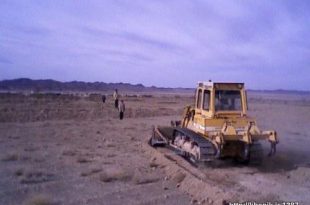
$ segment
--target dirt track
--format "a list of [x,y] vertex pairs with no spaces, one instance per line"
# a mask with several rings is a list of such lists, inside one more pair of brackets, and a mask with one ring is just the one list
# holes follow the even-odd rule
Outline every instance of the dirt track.
[[181,161],[187,170],[177,165],[174,160],[179,156],[164,157],[145,145],[153,124],[168,124],[171,119],[177,119],[182,112],[182,107],[191,102],[192,98],[185,95],[176,95],[145,97],[129,97],[125,99],[127,109],[124,122],[119,120],[110,98],[106,104],[102,104],[99,96],[88,97],[60,96],[2,96],[0,102],[0,159],[0,204],[34,204],[39,201],[54,204],[189,204],[193,202],[208,204],[221,204],[222,200],[242,202],[252,200],[264,202],[269,201],[298,201],[301,205],[310,202],[308,191],[310,187],[310,152],[308,148],[310,140],[310,132],[307,125],[310,120],[310,96],[289,95],[250,94],[250,115],[256,117],[261,128],[266,129],[274,128],[279,132],[280,142],[277,155],[272,158],[266,158],[260,167],[248,167],[239,165],[227,160],[218,167],[192,167]]

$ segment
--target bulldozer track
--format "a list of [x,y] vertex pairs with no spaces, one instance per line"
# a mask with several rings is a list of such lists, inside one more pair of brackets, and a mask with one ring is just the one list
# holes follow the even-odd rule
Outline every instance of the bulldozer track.
[[[187,128],[176,127],[168,129],[173,130],[173,137],[167,137],[163,130],[168,128],[158,128],[153,130],[152,136],[150,139],[149,144],[154,147],[160,146],[167,145],[171,147],[176,151],[180,153],[181,155],[190,159],[195,163],[200,162],[212,161],[217,157],[218,151],[211,141],[207,138],[203,138],[198,134]],[[182,144],[187,143],[191,143],[191,146],[196,146],[200,149],[194,153],[189,150],[184,149],[175,143],[177,136],[183,139]]]
[[185,128],[176,128],[176,130],[189,137],[193,142],[197,143],[197,144],[200,149],[200,161],[209,161],[214,160],[215,156],[217,152],[216,148],[213,146],[212,142],[207,139],[208,138],[203,138],[198,134],[194,132],[189,129]]

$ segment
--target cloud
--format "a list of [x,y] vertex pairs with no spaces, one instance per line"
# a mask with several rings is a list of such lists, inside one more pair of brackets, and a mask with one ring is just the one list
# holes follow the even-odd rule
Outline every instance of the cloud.
[[[0,53],[8,59],[14,59],[14,64],[1,75],[3,78],[16,77],[54,78],[64,80],[82,80],[95,81],[143,83],[147,85],[193,87],[196,81],[210,79],[221,81],[245,81],[251,88],[268,89],[310,89],[309,78],[310,31],[309,12],[310,6],[307,1],[222,1],[189,1],[185,0],[171,1],[103,1],[95,0],[87,2],[77,1],[56,2],[49,0],[41,2],[35,1],[16,1],[3,1],[0,11]],[[67,75],[59,76],[60,70],[66,70]]]
[[143,44],[147,46],[150,46],[155,47],[160,49],[175,50],[180,49],[178,46],[171,43],[151,38],[146,36],[140,35],[137,33],[130,32],[126,31],[112,32],[94,28],[89,28],[85,27],[81,29],[81,30],[90,35],[94,35],[98,38],[104,38],[102,37],[113,39],[122,39],[127,41],[131,41],[138,44]]

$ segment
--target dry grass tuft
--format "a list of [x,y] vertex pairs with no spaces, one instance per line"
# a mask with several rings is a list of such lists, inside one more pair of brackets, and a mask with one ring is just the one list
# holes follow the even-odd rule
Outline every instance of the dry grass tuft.
[[100,181],[104,182],[121,181],[128,181],[132,179],[132,174],[131,172],[121,168],[113,168],[115,169],[110,169],[106,170],[102,173],[101,173],[99,177]]
[[156,168],[160,165],[155,162],[156,161],[151,161],[149,165],[151,168]]
[[22,176],[24,172],[23,168],[18,168],[20,169],[18,169],[13,173],[17,176]]
[[75,156],[76,155],[76,151],[70,150],[66,150],[62,152],[62,155],[67,156]]
[[37,150],[40,148],[31,146],[29,147],[27,147],[23,150],[27,152],[32,152]]
[[88,163],[93,161],[84,157],[79,157],[77,160],[77,162],[82,163]]
[[135,179],[135,183],[139,185],[141,184],[145,184],[154,183],[160,181],[160,178],[154,177],[143,177],[145,178]]
[[116,145],[111,143],[107,143],[106,146],[108,147],[112,147],[110,148],[115,147],[116,147]]
[[45,161],[45,158],[41,157],[42,158],[38,157],[40,158],[36,158],[35,157],[34,162],[41,163]]
[[118,155],[111,153],[113,154],[109,154],[108,153],[107,158],[112,158],[117,156]]
[[8,154],[2,158],[2,161],[17,161],[19,159],[19,155],[15,153],[11,153],[13,154]]
[[100,172],[103,170],[100,168],[94,168],[89,171],[83,172],[82,171],[81,176],[84,176],[82,177],[89,176]]
[[22,179],[21,177],[20,183],[25,184],[33,184],[42,183],[50,181],[53,181],[55,178],[54,174],[42,172],[43,171],[30,171],[26,173],[24,173]]
[[49,197],[45,195],[40,194],[33,196],[25,202],[25,205],[52,205],[54,204],[50,198],[51,197]]
[[31,158],[29,155],[23,155],[25,156],[21,156],[20,159],[20,160],[24,161],[28,161],[32,159]]

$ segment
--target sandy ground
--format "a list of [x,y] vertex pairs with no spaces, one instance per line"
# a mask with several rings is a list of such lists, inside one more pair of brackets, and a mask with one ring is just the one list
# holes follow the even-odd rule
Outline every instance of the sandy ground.
[[[172,160],[167,150],[154,150],[146,145],[153,125],[167,125],[171,119],[177,120],[181,114],[184,106],[194,101],[191,96],[179,94],[166,95],[152,94],[152,96],[125,98],[126,106],[125,120],[119,120],[111,98],[104,104],[100,101],[100,96],[82,97],[67,95],[35,95],[29,96],[1,94],[0,103],[0,204],[188,204],[192,203],[203,204],[221,204],[223,200],[231,202],[242,202],[254,200],[262,202],[289,201],[307,205],[310,201],[310,151],[308,147],[310,143],[310,95],[294,95],[251,93],[249,97],[250,115],[256,118],[261,128],[277,130],[280,140],[276,156],[272,158],[265,157],[262,165],[256,167],[242,166],[229,160],[224,161],[218,167],[206,166],[193,167],[183,160],[179,164]],[[178,156],[170,155],[178,161]],[[269,149],[266,143],[266,156]]]

